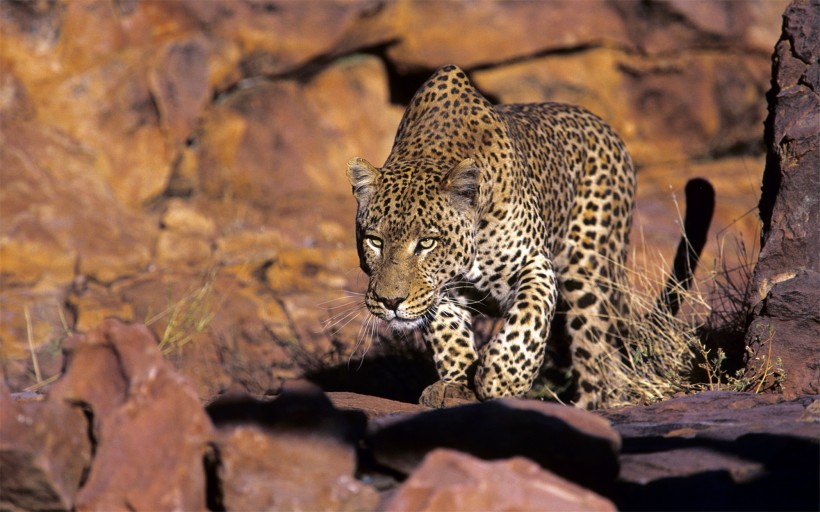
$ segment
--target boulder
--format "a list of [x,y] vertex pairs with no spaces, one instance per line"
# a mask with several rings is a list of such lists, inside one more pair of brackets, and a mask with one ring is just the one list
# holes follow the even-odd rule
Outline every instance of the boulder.
[[154,337],[144,326],[124,324],[116,320],[107,320],[86,335],[79,335],[65,343],[71,350],[66,373],[49,392],[49,400],[81,404],[92,422],[90,431],[94,445],[93,464],[75,500],[76,510],[123,509],[204,509],[206,504],[206,481],[204,459],[213,436],[213,428],[192,387],[164,360]]
[[18,391],[31,387],[39,388],[49,379],[59,374],[62,368],[62,356],[58,348],[64,339],[71,334],[71,318],[65,307],[66,293],[59,289],[32,290],[25,288],[2,286],[0,290],[0,349],[0,372],[5,373],[5,382],[11,389]]
[[90,465],[92,454],[92,444],[88,434],[88,423],[82,408],[60,400],[21,402],[14,401],[4,383],[0,379],[0,508],[22,510],[72,510],[76,496]]
[[474,75],[476,85],[503,103],[556,101],[583,106],[606,120],[624,140],[638,168],[697,157],[733,153],[739,148],[761,149],[759,125],[765,119],[765,107],[760,100],[765,93],[769,71],[767,62],[753,55],[742,57],[718,53],[703,55],[681,52],[660,59],[650,55],[636,55],[617,48],[604,47],[587,50],[579,54],[554,54],[478,71]]
[[81,141],[69,137],[66,133],[37,123],[36,122],[3,122],[3,143],[0,149],[0,180],[4,185],[0,194],[0,216],[3,220],[0,236],[0,255],[8,285],[52,287],[70,281],[76,272],[105,282],[143,269],[149,262],[152,231],[150,220],[127,211],[100,176],[88,171],[103,165],[99,159],[88,152]]
[[561,478],[523,457],[517,457],[495,461],[484,461],[460,452],[444,449],[436,449],[428,454],[421,464],[385,503],[384,510],[405,511],[474,510],[510,510],[533,511],[551,510],[612,511],[617,510],[612,502],[590,491]]
[[203,121],[198,158],[198,187],[208,196],[219,198],[228,197],[245,200],[263,210],[311,212],[310,203],[327,209],[317,198],[338,196],[347,197],[348,189],[343,171],[345,162],[356,155],[378,161],[385,159],[401,114],[401,110],[389,105],[385,66],[375,57],[356,56],[338,61],[308,81],[284,80],[260,82],[235,92],[211,109]]
[[820,331],[820,232],[820,184],[817,177],[820,166],[820,60],[820,2],[814,1],[794,1],[784,12],[783,34],[775,49],[772,84],[765,135],[768,153],[759,208],[763,226],[761,254],[755,269],[749,300],[753,307],[753,317],[746,334],[746,343],[752,352],[746,363],[747,371],[769,376],[778,365],[786,374],[781,386],[788,397],[820,392],[820,352],[817,347]]
[[[605,2],[595,3],[596,16],[588,16],[571,1],[562,1],[545,3],[480,1],[470,4],[462,4],[431,2],[414,3],[408,0],[401,0],[394,8],[393,18],[398,34],[398,41],[388,49],[388,55],[399,67],[407,69],[421,68],[434,69],[446,64],[454,63],[466,69],[520,59],[563,48],[581,48],[600,45],[624,46],[629,44],[626,28],[614,9]],[[470,44],[453,43],[459,38],[469,38]]]
[[222,504],[229,510],[374,510],[378,502],[378,496],[372,488],[356,480],[354,476],[357,464],[356,441],[364,433],[364,417],[359,413],[338,411],[317,388],[304,384],[290,384],[276,400],[265,402],[242,396],[227,396],[209,405],[208,411],[217,428],[218,475],[220,482]]

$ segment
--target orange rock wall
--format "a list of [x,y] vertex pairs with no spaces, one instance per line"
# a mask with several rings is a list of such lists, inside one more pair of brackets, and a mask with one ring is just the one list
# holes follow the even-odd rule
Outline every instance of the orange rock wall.
[[[756,239],[756,211],[763,157],[762,131],[772,49],[778,37],[785,1],[714,2],[705,0],[634,1],[464,2],[363,1],[359,2],[59,0],[0,3],[0,324],[0,360],[12,389],[21,389],[58,373],[60,343],[70,329],[88,330],[108,315],[147,322],[159,337],[183,346],[170,355],[205,398],[233,383],[257,393],[273,391],[298,372],[296,357],[346,360],[353,352],[364,316],[342,290],[361,291],[367,281],[358,269],[353,237],[354,205],[344,173],[345,162],[355,155],[383,162],[409,94],[438,66],[451,62],[466,68],[482,92],[501,102],[555,100],[585,105],[610,122],[626,140],[639,167],[639,207],[634,240],[670,259],[678,239],[676,204],[687,178],[702,174],[717,188],[717,214],[704,262],[708,267],[719,252],[717,234],[736,231],[749,243]],[[328,319],[337,329],[321,329]]]

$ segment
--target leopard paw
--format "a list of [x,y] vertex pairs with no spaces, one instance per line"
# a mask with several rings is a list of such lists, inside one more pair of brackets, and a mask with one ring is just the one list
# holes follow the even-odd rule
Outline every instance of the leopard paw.
[[464,403],[478,401],[477,397],[473,390],[467,385],[462,383],[438,381],[424,389],[419,399],[419,404],[433,408],[441,408],[450,406],[459,405]]

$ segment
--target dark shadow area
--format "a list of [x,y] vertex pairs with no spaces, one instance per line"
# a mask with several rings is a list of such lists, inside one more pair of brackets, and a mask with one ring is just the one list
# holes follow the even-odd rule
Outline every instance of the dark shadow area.
[[326,392],[341,391],[351,392],[415,404],[424,388],[438,380],[438,376],[431,358],[424,353],[419,356],[407,355],[382,354],[367,357],[363,360],[352,360],[348,363],[327,367],[311,369],[305,372],[304,377],[320,387]]
[[203,463],[206,482],[205,486],[206,494],[206,506],[208,511],[225,511],[224,499],[222,483],[219,477],[219,472],[221,464],[221,460],[218,447],[215,443],[211,443],[208,448],[203,458]]
[[[367,52],[380,58],[384,64],[386,69],[390,94],[390,103],[407,107],[414,95],[435,72],[437,68],[429,68],[421,67],[405,69],[397,66],[387,53],[390,44],[378,46]],[[479,91],[491,104],[499,104],[499,98],[476,87]],[[468,76],[472,80],[470,69],[464,69]],[[451,64],[459,65],[455,62]]]
[[[766,95],[768,115],[764,121],[763,140],[764,144],[767,149],[765,164],[762,180],[761,194],[758,206],[759,214],[762,224],[760,242],[761,250],[764,245],[766,236],[771,229],[772,217],[775,201],[779,193],[781,185],[780,158],[776,151],[780,146],[780,141],[775,141],[775,123],[777,99],[780,89],[777,81],[779,61],[773,57],[772,64],[771,86]],[[782,34],[781,39],[786,36]]]
[[304,390],[290,390],[286,388],[275,400],[260,400],[246,395],[234,396],[228,395],[221,397],[206,407],[206,411],[217,429],[234,425],[253,424],[271,430],[281,432],[303,432],[323,435],[354,446],[364,434],[367,422],[366,416],[361,411],[345,411],[336,409],[325,395],[314,389]]
[[618,472],[618,460],[611,439],[595,435],[560,417],[545,415],[542,410],[511,407],[502,402],[492,401],[465,405],[454,408],[434,410],[377,428],[366,438],[366,444],[380,464],[407,474],[420,464],[426,454],[437,448],[448,448],[463,452],[485,460],[499,460],[519,456],[525,457],[563,477],[600,492],[606,492]]
[[656,453],[691,448],[705,449],[762,464],[764,468],[763,474],[736,482],[729,470],[706,471],[688,476],[661,478],[643,485],[631,482],[618,481],[611,496],[619,510],[817,510],[820,506],[820,443],[809,439],[773,434],[746,434],[733,441],[652,437],[624,439],[622,454]]

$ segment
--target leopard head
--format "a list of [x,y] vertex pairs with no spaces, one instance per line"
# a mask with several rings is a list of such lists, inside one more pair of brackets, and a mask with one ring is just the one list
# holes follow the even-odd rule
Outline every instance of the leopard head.
[[356,221],[356,236],[361,268],[370,277],[365,303],[370,312],[387,321],[394,329],[410,329],[420,326],[447,294],[447,287],[468,271],[475,257],[476,200],[479,172],[476,163],[469,158],[454,166],[431,161],[395,162],[378,169],[363,159],[357,158],[349,161],[347,173],[358,205]]

